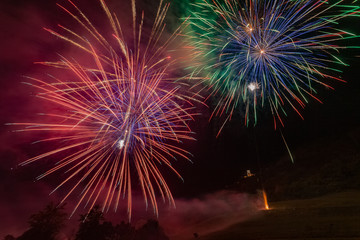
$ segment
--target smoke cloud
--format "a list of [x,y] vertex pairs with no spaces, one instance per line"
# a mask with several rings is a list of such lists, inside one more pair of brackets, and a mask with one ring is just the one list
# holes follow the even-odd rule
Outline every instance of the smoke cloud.
[[233,224],[247,220],[259,214],[259,210],[262,200],[262,199],[255,195],[251,195],[244,193],[240,193],[228,191],[220,191],[215,193],[206,195],[200,198],[188,199],[180,199],[176,200],[177,209],[169,209],[166,211],[160,213],[159,221],[172,240],[183,240],[193,238],[194,232],[200,236],[226,228]]

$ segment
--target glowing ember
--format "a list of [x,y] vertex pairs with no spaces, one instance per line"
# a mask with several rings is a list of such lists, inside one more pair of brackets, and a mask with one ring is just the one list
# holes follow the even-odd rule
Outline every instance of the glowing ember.
[[263,188],[263,192],[262,190],[263,194],[264,206],[265,210],[269,210],[270,209],[268,204],[267,197],[265,190]]
[[121,139],[118,143],[118,146],[121,150],[123,148],[125,144],[124,145],[125,141],[126,140]]
[[258,87],[256,83],[250,83],[248,86],[248,88],[252,91],[256,90],[257,88],[258,90]]

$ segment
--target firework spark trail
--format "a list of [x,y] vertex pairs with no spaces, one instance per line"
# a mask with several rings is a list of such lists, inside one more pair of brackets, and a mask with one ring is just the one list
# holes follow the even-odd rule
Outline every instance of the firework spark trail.
[[273,116],[275,129],[278,121],[283,126],[282,116],[286,116],[285,110],[289,107],[296,111],[301,117],[300,109],[305,107],[309,97],[321,102],[316,96],[315,84],[331,88],[324,80],[329,79],[344,81],[334,75],[341,72],[338,67],[346,64],[337,57],[340,49],[347,48],[359,48],[355,46],[337,45],[342,41],[358,37],[354,34],[334,27],[340,23],[342,19],[352,16],[360,17],[360,7],[353,4],[346,4],[341,0],[337,1],[295,0],[247,0],[243,1],[233,0],[222,1],[218,0],[204,0],[199,3],[195,3],[189,20],[192,27],[188,34],[195,61],[193,68],[193,72],[204,76],[205,89],[210,90],[210,96],[218,96],[218,100],[212,116],[225,116],[224,126],[226,122],[230,120],[234,112],[243,109],[245,117],[245,122],[247,126],[252,116],[255,125],[257,121],[257,112],[260,107],[270,109]]
[[[116,15],[111,14],[104,1],[100,0],[101,5],[111,25],[113,39],[109,40],[98,31],[87,17],[75,4],[68,0],[72,7],[78,13],[73,13],[62,5],[58,5],[77,21],[90,37],[86,38],[66,27],[59,25],[69,36],[64,35],[49,29],[47,31],[79,48],[91,56],[94,64],[90,67],[82,65],[75,60],[70,60],[64,57],[58,62],[43,62],[43,64],[65,70],[73,75],[70,80],[54,77],[49,81],[31,78],[30,84],[39,90],[38,97],[63,109],[64,113],[46,113],[54,122],[24,123],[16,123],[10,124],[25,127],[17,131],[46,131],[65,134],[60,137],[50,137],[37,142],[58,143],[60,147],[27,160],[20,165],[26,165],[46,158],[61,159],[54,167],[37,178],[41,179],[60,170],[64,170],[68,176],[53,190],[55,191],[66,184],[74,184],[61,202],[63,202],[78,189],[82,188],[79,200],[73,212],[83,203],[90,209],[103,197],[103,211],[108,211],[111,205],[117,210],[120,199],[127,196],[128,214],[130,220],[132,204],[131,200],[133,180],[131,176],[133,169],[136,171],[146,204],[150,203],[156,215],[158,211],[156,194],[160,193],[163,200],[175,205],[171,192],[159,169],[159,165],[165,165],[181,178],[180,174],[173,168],[169,159],[179,156],[189,160],[189,153],[176,145],[184,140],[193,140],[191,131],[187,122],[193,118],[191,102],[194,98],[180,93],[180,83],[174,83],[174,79],[170,78],[171,68],[177,61],[166,56],[168,46],[182,30],[181,26],[163,43],[161,39],[164,29],[164,20],[169,4],[160,4],[151,33],[144,46],[142,32],[144,13],[137,29],[136,20],[135,2],[132,0],[134,42],[134,46],[129,48]],[[110,43],[115,40],[117,45]]]

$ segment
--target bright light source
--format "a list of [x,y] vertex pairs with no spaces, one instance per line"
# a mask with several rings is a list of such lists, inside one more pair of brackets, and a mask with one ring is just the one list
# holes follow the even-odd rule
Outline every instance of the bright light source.
[[263,54],[266,52],[264,50],[260,50],[260,53]]
[[257,87],[256,83],[250,83],[248,86],[248,88],[252,91],[256,90],[257,88]]
[[254,31],[253,30],[252,26],[249,24],[247,25],[246,26],[247,30],[250,32]]
[[121,150],[124,146],[125,141],[122,139],[120,141],[119,139],[118,146]]
[[263,188],[263,192],[262,190],[263,194],[264,206],[265,210],[269,210],[270,209],[268,203],[267,196],[265,191]]

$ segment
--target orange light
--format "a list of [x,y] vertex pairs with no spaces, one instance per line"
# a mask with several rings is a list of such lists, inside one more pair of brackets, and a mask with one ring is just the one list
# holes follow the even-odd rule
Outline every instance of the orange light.
[[266,210],[269,210],[270,209],[268,204],[267,197],[265,190],[263,188],[263,194],[264,206]]

